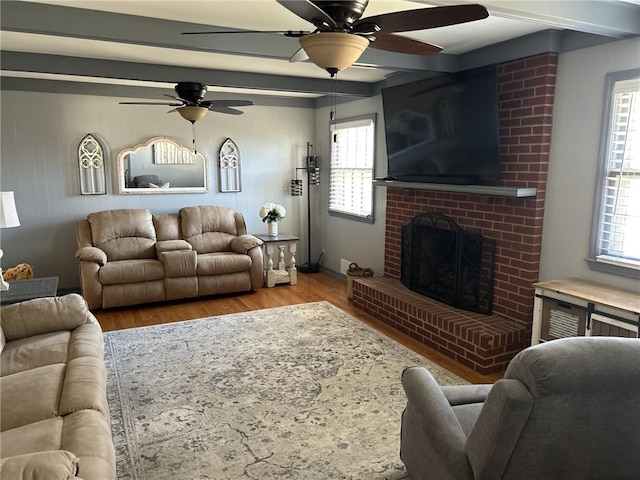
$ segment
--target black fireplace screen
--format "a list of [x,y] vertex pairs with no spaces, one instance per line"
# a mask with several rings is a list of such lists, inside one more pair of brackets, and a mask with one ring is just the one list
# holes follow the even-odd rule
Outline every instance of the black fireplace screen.
[[418,214],[408,223],[402,226],[401,282],[412,290],[461,309],[488,314],[492,311],[495,241],[467,232],[448,216],[435,212]]

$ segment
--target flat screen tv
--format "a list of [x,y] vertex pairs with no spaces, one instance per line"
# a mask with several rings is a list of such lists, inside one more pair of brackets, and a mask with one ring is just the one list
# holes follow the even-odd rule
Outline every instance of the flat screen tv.
[[419,81],[382,89],[383,108],[388,165],[387,179],[412,182],[464,184],[479,184],[500,178],[498,98],[496,66],[490,66],[449,74],[445,74]]

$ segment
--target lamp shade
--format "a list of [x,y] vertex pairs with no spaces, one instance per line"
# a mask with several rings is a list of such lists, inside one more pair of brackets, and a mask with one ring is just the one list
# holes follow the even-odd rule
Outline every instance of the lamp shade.
[[8,191],[6,192],[0,192],[0,228],[8,228],[21,226],[18,218],[13,191]]
[[347,68],[357,61],[369,44],[369,40],[361,36],[353,34],[338,32],[320,32],[318,33],[305,35],[299,39],[300,44],[313,63],[331,73],[335,73],[340,70]]
[[194,123],[200,120],[205,116],[208,111],[208,109],[204,107],[187,106],[177,108],[178,113],[185,119],[193,123]]

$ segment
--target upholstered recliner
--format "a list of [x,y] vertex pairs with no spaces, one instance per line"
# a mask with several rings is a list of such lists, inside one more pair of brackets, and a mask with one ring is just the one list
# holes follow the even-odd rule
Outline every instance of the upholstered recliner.
[[41,298],[1,307],[0,317],[0,477],[4,480],[20,480],[53,479],[116,480],[115,455],[106,390],[107,376],[104,363],[104,343],[101,327],[79,294],[70,294],[62,297]]
[[242,214],[227,207],[211,206],[183,207],[178,213],[153,215],[147,209],[127,209],[96,212],[77,222],[78,249],[75,256],[79,261],[82,294],[90,308],[107,308],[217,294],[249,291],[261,287],[263,280],[263,258],[260,246],[263,242],[254,236],[246,234],[246,228]]
[[640,340],[610,337],[574,337],[533,346],[519,353],[511,362],[503,378],[493,385],[439,386],[423,367],[410,367],[403,372],[402,380],[408,400],[402,419],[401,457],[411,478],[416,480],[511,479],[551,480],[556,479],[640,479]]

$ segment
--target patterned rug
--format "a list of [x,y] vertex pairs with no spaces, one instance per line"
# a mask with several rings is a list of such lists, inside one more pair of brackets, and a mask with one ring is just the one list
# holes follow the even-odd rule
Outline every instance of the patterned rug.
[[400,417],[406,401],[399,378],[406,365],[426,365],[442,385],[468,383],[376,331],[327,302],[318,302],[105,333],[108,387],[119,480],[208,479],[224,480],[249,479],[343,479],[374,480],[407,478],[398,454]]

